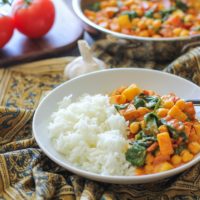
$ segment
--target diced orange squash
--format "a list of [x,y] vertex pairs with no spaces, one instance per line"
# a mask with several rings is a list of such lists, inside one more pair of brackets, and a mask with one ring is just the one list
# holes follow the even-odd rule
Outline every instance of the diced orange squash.
[[192,123],[190,122],[185,122],[184,124],[185,128],[185,132],[188,137],[189,137],[192,127]]
[[121,27],[131,29],[132,28],[132,24],[130,20],[128,15],[122,15],[118,17],[118,22],[120,26]]
[[126,103],[126,97],[123,95],[114,95],[110,97],[110,103],[113,104],[122,104]]
[[172,144],[171,139],[168,132],[162,132],[164,133],[159,133],[157,136],[157,138],[161,154],[164,155],[169,155],[173,154],[174,151],[173,148]]
[[132,101],[133,100],[135,96],[139,95],[141,93],[141,89],[138,87],[136,86],[138,85],[133,84],[131,85],[122,92],[123,96],[124,94],[125,96],[128,101]]
[[155,167],[155,169],[156,171],[154,172],[162,172],[175,168],[168,162],[164,162],[160,164],[159,163],[158,167]]
[[187,115],[180,110],[175,104],[169,111],[168,114],[169,115],[173,118],[174,118],[181,121],[185,121],[187,119]]
[[200,123],[195,123],[194,126],[195,131],[198,136],[200,137]]
[[187,102],[185,103],[186,105],[184,109],[184,112],[188,114],[186,115],[188,115],[190,119],[195,119],[195,112],[196,114],[194,106],[192,102]]
[[194,141],[199,141],[199,137],[196,133],[196,132],[194,128],[191,128],[189,136],[189,142],[194,142],[192,141],[196,142]]

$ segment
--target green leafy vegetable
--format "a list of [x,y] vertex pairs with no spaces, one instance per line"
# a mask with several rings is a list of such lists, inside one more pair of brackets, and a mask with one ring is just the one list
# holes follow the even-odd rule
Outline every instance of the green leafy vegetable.
[[171,137],[176,140],[180,137],[182,137],[184,142],[185,142],[189,139],[188,138],[185,132],[184,133],[184,129],[182,130],[176,130],[171,124],[167,122],[163,119],[161,119],[161,122],[164,126],[165,124],[169,132]]
[[150,96],[142,94],[139,95],[134,98],[134,106],[137,108],[142,107],[146,107],[150,109],[156,109],[154,108],[158,109],[160,105],[161,99],[159,97],[155,96]]
[[147,113],[144,117],[145,123],[146,125],[145,132],[149,134],[153,134],[154,135],[158,133],[158,124],[159,120],[157,115],[155,113],[151,112],[152,113]]
[[180,154],[184,149],[188,149],[187,148],[186,144],[181,144],[183,145],[179,145],[175,150],[175,154],[181,155]]
[[153,18],[154,10],[149,10],[145,12],[145,17],[149,18]]
[[180,9],[185,12],[186,10],[187,12],[188,8],[187,4],[186,4],[180,0],[176,0],[176,7]]
[[122,15],[128,15],[129,19],[132,20],[134,18],[138,17],[137,12],[133,11],[125,11],[120,14]]
[[142,107],[146,107],[146,101],[140,96],[136,96],[134,99],[134,106],[137,108]]
[[135,141],[138,143],[142,144],[142,146],[149,147],[151,144],[152,143],[158,140],[157,139],[154,135],[148,135],[143,132],[145,131],[140,131],[135,137]]
[[122,105],[115,104],[114,106],[117,111],[122,110],[127,108],[129,104],[120,104]]
[[134,166],[140,167],[144,165],[145,164],[146,154],[146,148],[142,146],[135,142],[134,142],[131,148],[128,149],[125,155],[126,156],[126,160],[128,161]]
[[89,9],[96,12],[100,10],[100,2],[98,2],[91,4],[89,7]]
[[160,11],[160,13],[162,16],[163,21],[164,21],[168,18],[171,13],[172,13],[177,9],[175,7],[171,7],[171,8]]
[[157,138],[153,135],[148,135],[143,132],[145,131],[141,131],[135,136],[135,140],[132,144],[131,149],[130,147],[126,153],[126,160],[130,162],[133,166],[137,166],[139,167],[144,165],[146,156],[146,149],[152,144],[156,141],[157,141]]

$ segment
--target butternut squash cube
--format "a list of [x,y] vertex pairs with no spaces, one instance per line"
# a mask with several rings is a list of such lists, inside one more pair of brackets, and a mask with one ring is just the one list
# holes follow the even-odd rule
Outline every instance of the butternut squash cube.
[[141,93],[141,89],[139,88],[134,84],[131,85],[122,92],[123,96],[124,94],[125,96],[128,101],[132,101],[133,100],[135,96],[139,95]]
[[174,106],[169,110],[168,115],[171,116],[171,117],[176,119],[180,121],[185,121],[187,119],[187,115],[184,113],[175,105],[176,106]]
[[126,103],[126,97],[123,95],[114,95],[110,97],[110,103],[113,104],[122,104]]
[[194,126],[195,131],[198,136],[200,136],[200,123],[195,123]]
[[174,168],[173,167],[169,162],[163,162],[165,163],[161,163],[158,169],[158,172],[163,172]]
[[161,132],[163,133],[159,133],[157,136],[157,138],[161,154],[164,155],[169,155],[173,154],[174,151],[173,148],[172,144],[171,139],[168,132]]
[[132,24],[130,20],[128,15],[122,15],[118,17],[118,23],[120,26],[121,27],[130,29],[131,27],[132,29]]

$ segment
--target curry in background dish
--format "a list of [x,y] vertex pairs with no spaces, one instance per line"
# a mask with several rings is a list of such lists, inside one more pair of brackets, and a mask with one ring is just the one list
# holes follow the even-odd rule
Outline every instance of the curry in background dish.
[[193,35],[200,34],[200,0],[102,0],[88,6],[88,8],[84,10],[85,15],[92,21],[102,27],[113,31],[125,34],[130,35],[145,37],[161,38],[178,37],[184,37]]
[[161,172],[175,168],[192,160],[196,154],[200,152],[200,122],[195,117],[195,110],[192,102],[186,102],[178,97],[174,94],[170,94],[161,96],[150,90],[142,90],[137,85],[133,84],[127,87],[121,87],[117,89],[110,94],[110,102],[114,105],[117,110],[125,119],[128,123],[128,138],[130,142],[126,152],[126,160],[136,167],[136,175],[141,175]]

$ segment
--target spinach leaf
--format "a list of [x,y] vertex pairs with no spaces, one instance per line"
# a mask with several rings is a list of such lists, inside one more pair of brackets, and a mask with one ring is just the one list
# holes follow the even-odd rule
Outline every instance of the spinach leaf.
[[177,9],[175,7],[171,7],[171,8],[160,11],[160,13],[162,16],[163,21],[164,21],[168,18],[171,13],[172,13]]
[[180,0],[176,0],[176,7],[180,9],[185,12],[186,10],[187,12],[188,8],[187,4],[186,4]]
[[179,134],[180,137],[182,137],[184,142],[186,142],[188,139],[188,137],[184,131],[181,131]]
[[159,120],[156,114],[152,112],[151,113],[147,113],[144,117],[145,123],[146,124],[145,133],[154,135],[158,133],[158,126]]
[[144,131],[140,131],[135,137],[135,140],[140,140],[145,137],[146,137],[146,133],[145,135]]
[[185,142],[189,139],[188,138],[185,132],[183,131],[185,130],[177,130],[170,124],[165,120],[163,119],[161,119],[161,122],[164,126],[165,124],[169,132],[171,137],[176,140],[180,137],[182,137],[184,142]]
[[137,108],[142,107],[146,107],[150,109],[156,109],[154,108],[158,109],[160,105],[161,99],[159,97],[155,96],[150,96],[142,94],[139,95],[134,98],[134,106]]
[[128,149],[125,155],[126,156],[126,160],[132,164],[134,166],[140,167],[144,165],[145,164],[146,154],[146,148],[140,145],[136,142],[134,142],[131,148]]
[[149,18],[153,18],[154,10],[149,10],[145,12],[145,17]]
[[137,95],[134,99],[134,106],[137,108],[142,107],[146,107],[146,102],[142,97],[138,96]]
[[120,104],[122,105],[115,104],[114,106],[117,111],[122,110],[127,108],[129,104]]
[[146,148],[150,146],[153,142],[157,141],[157,138],[153,135],[148,135],[143,132],[145,131],[140,131],[135,137],[135,142],[136,142],[142,146],[146,147]]
[[89,5],[89,9],[96,12],[100,10],[100,2],[97,2]]
[[179,154],[178,155],[185,149],[187,149],[187,148],[186,144],[181,144],[183,145],[179,145],[175,150],[175,154]]
[[122,15],[128,15],[129,19],[132,20],[134,18],[138,17],[137,12],[133,11],[125,11],[120,14]]

